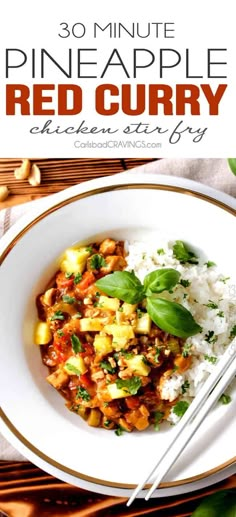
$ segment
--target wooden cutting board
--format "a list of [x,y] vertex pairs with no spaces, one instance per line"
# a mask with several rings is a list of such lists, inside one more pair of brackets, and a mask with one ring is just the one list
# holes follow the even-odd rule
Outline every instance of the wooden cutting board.
[[[110,517],[140,517],[144,515],[152,517],[189,517],[204,497],[219,490],[236,487],[236,475],[231,477],[224,481],[193,493],[163,498],[153,499],[147,502],[143,500],[136,500],[130,508],[125,507],[127,499],[101,495],[74,487],[50,476],[29,462],[20,463],[12,462],[0,462],[0,511],[6,512],[10,517]],[[224,517],[222,514],[217,517]]]
[[32,187],[27,180],[16,180],[13,171],[21,165],[22,159],[5,158],[0,160],[0,185],[7,185],[10,191],[10,196],[6,201],[0,204],[0,209],[36,199],[54,193],[71,186],[88,180],[106,176],[124,171],[152,161],[152,159],[141,159],[137,158],[121,159],[44,159],[35,158],[30,161],[36,163],[40,169],[41,173],[41,184],[36,187]]

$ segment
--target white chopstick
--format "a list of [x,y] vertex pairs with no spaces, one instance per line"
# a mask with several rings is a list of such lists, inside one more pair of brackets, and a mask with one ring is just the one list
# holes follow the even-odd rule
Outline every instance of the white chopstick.
[[[147,495],[146,500],[148,499],[176,460],[183,449],[187,444],[211,408],[215,403],[233,378],[236,372],[236,338],[231,343],[222,357],[218,362],[214,369],[182,418],[176,427],[176,431],[173,436],[167,449],[158,461],[146,479],[139,483],[127,503],[129,507],[138,494],[150,478],[156,471],[158,467],[159,474]],[[192,426],[186,426],[196,417]],[[163,470],[160,469],[163,464]],[[178,436],[180,438],[177,443]],[[173,448],[175,450],[173,455]]]

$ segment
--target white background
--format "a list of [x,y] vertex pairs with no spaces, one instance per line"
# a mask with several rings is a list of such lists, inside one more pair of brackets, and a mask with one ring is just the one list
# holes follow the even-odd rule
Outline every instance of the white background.
[[[0,6],[1,23],[0,46],[0,157],[34,156],[43,157],[134,157],[227,157],[236,155],[234,119],[236,111],[236,52],[233,1],[227,0],[223,3],[218,1],[165,0],[161,2],[150,0],[139,2],[133,0],[114,2],[107,0],[88,0],[82,3],[75,0],[43,0],[34,2],[9,0]],[[117,115],[104,117],[96,113],[94,103],[94,92],[97,85],[103,83],[111,83],[119,86],[123,83],[138,83],[147,84],[165,83],[175,88],[175,84],[192,84],[210,83],[214,92],[219,83],[227,83],[228,87],[220,103],[219,116],[210,116],[206,99],[201,95],[201,116],[167,116],[149,116],[148,111],[139,116],[127,116],[120,110]],[[34,83],[77,84],[83,88],[83,112],[75,116],[21,116],[6,116],[5,86],[7,82],[25,84],[30,86]],[[156,54],[156,64],[140,71],[137,79],[128,79],[120,67],[111,67],[109,73],[102,79],[77,79],[75,50],[79,48],[97,48],[97,53],[91,53],[98,63],[86,69],[99,76],[114,48],[118,49],[128,70],[132,71],[133,48],[147,48]],[[108,23],[122,23],[129,29],[132,22],[140,23],[140,30],[145,31],[147,22],[175,22],[175,38],[164,39],[162,30],[158,39],[153,31],[149,38],[144,39],[125,36],[119,39],[109,38],[106,30],[95,40],[93,36],[93,27],[95,22],[104,27]],[[78,135],[55,134],[31,135],[28,130],[35,126],[42,127],[48,119],[53,119],[52,126],[64,128],[71,126],[78,127],[84,120],[87,127],[120,129],[116,134]],[[68,47],[73,49],[73,77],[69,80],[51,64],[46,67],[46,79],[39,79],[39,50],[45,48],[66,69]],[[227,79],[207,79],[207,48],[227,48],[227,66],[218,69],[227,74]],[[173,48],[182,54],[182,62],[178,67],[166,71],[164,78],[160,80],[158,70],[159,48]],[[27,63],[22,67],[11,71],[7,81],[5,71],[5,48],[20,48],[28,55]],[[193,143],[193,137],[185,132],[177,144],[170,144],[168,139],[175,126],[183,119],[182,129],[189,126],[196,130],[208,128],[200,143]],[[165,135],[159,135],[155,132],[149,135],[124,135],[123,130],[129,123],[147,123],[151,129],[158,126],[169,130]],[[84,38],[70,37],[62,40],[58,35],[62,21],[70,26],[76,23],[83,23],[87,29]],[[191,50],[190,70],[197,75],[204,75],[204,79],[186,79],[184,54],[187,47]],[[36,48],[36,78],[32,79],[31,48]],[[56,110],[57,98],[54,92],[52,106]]]

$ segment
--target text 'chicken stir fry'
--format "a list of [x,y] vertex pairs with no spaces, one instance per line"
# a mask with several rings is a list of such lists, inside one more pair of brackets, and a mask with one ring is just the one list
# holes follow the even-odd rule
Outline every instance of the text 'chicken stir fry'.
[[162,386],[175,370],[183,372],[190,367],[191,356],[184,353],[184,339],[175,337],[160,329],[152,321],[146,309],[145,300],[134,304],[122,301],[118,298],[105,295],[96,284],[102,278],[111,273],[124,270],[126,266],[124,243],[107,238],[101,244],[93,243],[86,247],[70,248],[65,251],[58,271],[49,289],[37,297],[37,304],[39,319],[35,332],[35,342],[40,345],[43,363],[49,367],[50,373],[46,380],[65,397],[67,407],[87,421],[90,426],[116,430],[117,435],[124,430],[129,432],[135,429],[141,431],[146,429],[152,423],[157,430],[159,423],[167,418],[175,401],[166,400]]

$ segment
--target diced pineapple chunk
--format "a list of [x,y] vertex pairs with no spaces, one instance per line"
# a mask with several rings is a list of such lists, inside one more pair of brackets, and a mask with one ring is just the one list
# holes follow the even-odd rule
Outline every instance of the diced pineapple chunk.
[[96,334],[98,335],[95,335],[94,343],[93,343],[96,353],[101,354],[99,355],[104,355],[108,354],[113,351],[112,340],[113,339],[109,336],[103,336]]
[[119,309],[120,303],[119,299],[115,298],[111,298],[101,295],[99,299],[99,306],[106,310],[110,310],[115,312]]
[[145,334],[149,334],[151,329],[151,319],[148,313],[144,313],[141,317],[137,319],[137,323],[135,329],[135,333]]
[[112,346],[115,351],[119,351],[127,347],[128,343],[129,343],[129,339],[125,338],[120,337],[122,338],[115,337],[112,342]]
[[112,383],[107,386],[107,388],[108,392],[112,400],[115,399],[123,398],[127,397],[131,395],[128,390],[121,388],[117,388],[116,383]]
[[111,324],[104,326],[104,331],[108,334],[114,335],[112,336],[115,338],[122,338],[131,339],[135,337],[133,327],[130,325],[125,324],[123,325]]
[[64,366],[64,370],[66,371],[68,375],[81,375],[85,373],[88,369],[85,364],[83,358],[79,356],[71,356],[66,362]]
[[68,248],[65,252],[62,258],[60,265],[61,270],[64,272],[83,273],[84,270],[86,265],[86,261],[87,259],[90,255],[90,251],[86,247],[82,247],[77,249],[73,248]]
[[95,317],[94,318],[90,317],[91,318],[84,318],[80,319],[80,331],[83,332],[96,331],[100,331],[104,329],[104,321],[107,321],[107,319]]
[[123,312],[126,316],[128,316],[132,314],[134,311],[135,313],[136,307],[137,309],[137,304],[131,304],[124,302],[122,306]]
[[139,375],[146,376],[148,376],[151,369],[144,361],[144,356],[142,355],[137,355],[129,359],[126,359],[126,363],[129,368],[135,373]]
[[40,321],[36,324],[34,336],[34,341],[36,345],[43,345],[48,344],[51,340],[52,338],[52,334],[49,326],[47,322],[44,322]]

